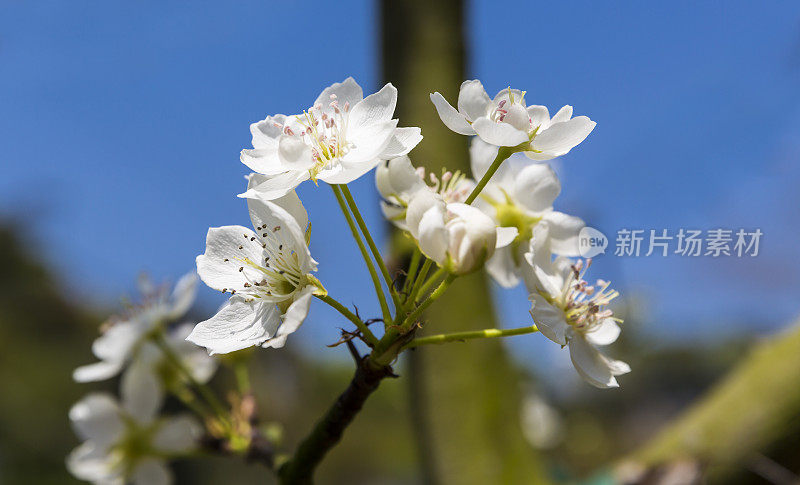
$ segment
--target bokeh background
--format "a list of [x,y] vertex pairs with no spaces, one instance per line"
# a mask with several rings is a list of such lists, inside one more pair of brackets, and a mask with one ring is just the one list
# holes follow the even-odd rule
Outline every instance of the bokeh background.
[[[566,103],[599,123],[589,139],[555,164],[564,188],[555,208],[579,216],[614,240],[618,229],[761,229],[763,236],[758,257],[616,257],[612,251],[595,259],[595,275],[610,279],[623,294],[628,334],[611,352],[633,363],[635,374],[621,378],[623,389],[606,393],[589,389],[573,374],[566,353],[537,334],[503,343],[509,353],[519,405],[504,420],[521,430],[528,443],[524,457],[548,462],[548,477],[602,479],[609,465],[642,448],[721,377],[747,360],[743,356],[761,341],[791,334],[798,311],[800,208],[800,6],[795,2],[552,3],[472,0],[452,16],[464,20],[460,35],[440,37],[432,50],[464,40],[464,78],[480,78],[491,94],[510,85],[527,90],[527,102],[547,105],[552,113]],[[435,8],[416,1],[413,15],[381,16],[382,2],[349,0],[337,2],[74,2],[5,0],[0,5],[0,380],[0,483],[70,483],[62,459],[78,441],[69,430],[65,410],[89,388],[69,381],[72,367],[92,361],[89,346],[100,320],[118,308],[121,295],[133,295],[139,273],[170,281],[193,269],[209,226],[249,223],[242,199],[246,169],[238,160],[238,151],[251,145],[248,124],[275,113],[292,113],[307,107],[323,87],[351,75],[370,93],[389,80],[400,86],[400,103],[409,95],[394,78],[385,32],[422,24],[433,30],[447,22]],[[288,442],[304,431],[347,380],[350,364],[345,349],[324,347],[338,339],[340,319],[318,304],[282,355],[259,355],[258,370],[265,418],[285,422]],[[381,390],[320,476],[327,483],[417,483],[434,475],[418,451],[425,436],[408,423],[416,411],[402,378]],[[327,289],[343,301],[357,303],[362,315],[378,314],[368,277],[329,189],[305,183],[299,191],[313,223],[312,249]],[[791,437],[799,414],[790,410],[779,422],[786,431],[747,451],[748,462],[719,480],[766,484],[795,477],[800,467]],[[213,465],[179,464],[181,483],[200,483],[236,469],[246,484],[266,476],[266,471],[218,459]],[[527,298],[522,288],[505,292],[491,285],[499,326],[520,326],[529,321]],[[388,252],[392,238],[381,217],[371,174],[355,182],[353,192]],[[561,424],[549,441],[531,429],[532,395],[547,402]],[[199,320],[210,314],[224,298],[204,288],[193,313]],[[411,158],[418,164],[463,164],[462,150],[452,160]],[[427,91],[456,92],[433,76]],[[483,442],[453,444],[480,452]],[[447,439],[437,440],[441,456],[448,456]],[[446,465],[437,469],[443,483],[450,475]]]

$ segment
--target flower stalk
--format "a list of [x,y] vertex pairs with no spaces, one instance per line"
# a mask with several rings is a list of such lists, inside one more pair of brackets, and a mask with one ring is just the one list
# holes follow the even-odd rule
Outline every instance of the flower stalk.
[[381,309],[385,323],[391,322],[391,316],[381,284],[376,271],[365,246],[359,234],[358,229],[349,211],[340,187],[336,185],[330,185],[336,197],[338,203],[361,253],[362,257],[369,271]]
[[425,345],[440,344],[451,342],[461,342],[472,339],[491,338],[514,336],[538,332],[536,325],[529,326],[510,329],[499,329],[493,328],[473,331],[457,332],[440,334],[417,338],[405,345],[403,350],[413,348]]

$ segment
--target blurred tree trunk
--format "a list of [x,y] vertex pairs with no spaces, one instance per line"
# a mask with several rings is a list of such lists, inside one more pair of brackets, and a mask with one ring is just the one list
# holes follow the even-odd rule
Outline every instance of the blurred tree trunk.
[[[520,392],[517,373],[499,339],[421,349],[408,353],[409,365],[407,375],[410,387],[411,404],[425,483],[479,484],[496,483],[541,483],[545,480],[537,457],[522,437],[519,414]],[[411,153],[413,162],[437,173],[444,166],[451,170],[469,171],[466,137],[453,133],[442,124],[429,98],[430,92],[439,91],[449,100],[455,100],[465,75],[464,20],[465,16],[463,0],[382,0],[383,76],[398,88],[399,96],[396,114],[403,126],[423,126],[424,141]],[[496,326],[486,275],[482,273],[459,279],[426,316],[431,331],[436,333]],[[395,232],[395,254],[409,253],[409,240]]]
[[617,474],[629,483],[661,483],[659,477],[667,475],[676,468],[687,469],[687,465],[695,464],[697,469],[706,468],[706,476],[714,483],[729,483],[733,476],[747,469],[757,471],[767,461],[763,454],[768,453],[771,445],[796,433],[800,427],[800,321],[783,334],[762,343],[703,398],[661,432],[648,444],[624,460],[617,468]]

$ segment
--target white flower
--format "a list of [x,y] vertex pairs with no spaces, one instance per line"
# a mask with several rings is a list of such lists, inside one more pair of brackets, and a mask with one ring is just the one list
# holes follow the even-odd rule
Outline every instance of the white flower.
[[92,344],[92,351],[100,362],[80,367],[73,372],[73,379],[79,382],[85,382],[105,380],[118,374],[131,357],[142,340],[149,332],[164,324],[178,319],[186,313],[194,301],[197,283],[197,275],[193,272],[184,276],[179,280],[171,294],[164,288],[157,288],[147,280],[141,280],[140,284],[143,300],[141,304],[133,308],[125,318],[110,320],[103,334]]
[[172,476],[166,464],[166,458],[179,456],[194,450],[202,431],[197,422],[189,416],[183,416],[157,419],[157,412],[160,402],[144,399],[138,396],[140,389],[123,387],[123,405],[119,404],[113,396],[103,393],[91,393],[70,409],[69,416],[75,431],[84,442],[67,457],[67,469],[77,478],[101,485],[122,485],[130,482],[136,485],[166,485],[172,483]]
[[[255,231],[241,226],[227,226],[208,229],[205,254],[197,256],[197,271],[201,278],[209,287],[232,295],[229,301],[211,319],[198,323],[187,340],[208,349],[210,353],[226,353],[256,345],[267,347],[282,347],[288,335],[296,330],[306,317],[313,292],[320,290],[318,281],[309,273],[317,270],[317,262],[311,257],[306,238],[308,223],[307,214],[295,192],[291,192],[273,201],[248,199],[249,212]],[[259,183],[261,177],[253,176],[250,180],[250,186]]]
[[[487,264],[487,272],[502,286],[508,288],[516,286],[527,266],[524,257],[533,234],[533,229],[537,224],[546,223],[548,227],[547,235],[551,251],[557,255],[579,257],[578,234],[585,224],[580,218],[554,211],[552,205],[561,190],[561,185],[554,171],[548,165],[532,163],[512,157],[504,162],[485,186],[475,204],[488,215],[501,227],[517,227],[518,235],[512,244],[497,250]],[[472,175],[478,179],[483,177],[497,155],[498,148],[485,142],[478,138],[473,138],[470,149]]]
[[498,146],[515,147],[524,143],[524,151],[527,156],[535,160],[548,160],[565,154],[584,140],[597,124],[585,116],[572,118],[572,107],[568,105],[563,107],[551,118],[546,107],[537,105],[527,106],[524,99],[525,92],[509,88],[501,91],[491,100],[479,80],[470,80],[461,84],[458,100],[458,110],[452,107],[439,92],[431,94],[431,100],[444,124],[453,131],[466,135],[477,135],[487,143]]
[[494,252],[496,247],[501,247],[510,243],[516,235],[516,228],[497,228],[492,220],[477,208],[461,203],[447,203],[441,195],[431,190],[421,190],[414,195],[409,204],[406,216],[406,224],[411,235],[417,240],[422,253],[450,272],[457,274],[465,274],[479,269]]
[[259,184],[250,188],[243,196],[250,197],[258,195],[267,201],[283,196],[305,180],[322,180],[331,184],[344,184],[353,181],[373,168],[381,161],[405,155],[421,141],[422,137],[419,127],[397,128],[398,120],[393,119],[398,90],[388,83],[378,92],[363,99],[362,88],[350,77],[343,82],[334,84],[323,91],[310,109],[299,115],[274,115],[251,125],[254,149],[242,150],[241,161],[255,172],[269,176]]
[[[133,359],[122,375],[121,384],[123,395],[128,395],[130,403],[142,402],[161,403],[165,390],[178,385],[186,378],[165,355],[162,349],[152,342],[144,341]],[[209,355],[202,349],[186,341],[195,325],[191,323],[184,323],[165,333],[165,342],[191,374],[195,381],[205,383],[212,377],[218,366],[217,360]]]
[[566,258],[560,256],[550,263],[538,258],[535,250],[526,256],[534,267],[540,287],[529,295],[532,302],[531,314],[540,332],[551,340],[563,346],[568,346],[573,366],[586,382],[600,388],[619,387],[616,376],[631,372],[628,364],[608,357],[599,351],[596,346],[608,345],[616,341],[621,330],[612,312],[607,306],[619,293],[610,289],[608,282],[600,280],[592,287],[582,278],[591,261],[584,266],[582,259],[575,264]]
[[382,198],[381,205],[385,217],[396,226],[403,230],[407,230],[406,220],[406,211],[410,201],[417,191],[422,190],[432,191],[440,195],[445,202],[463,202],[475,186],[475,182],[458,171],[454,173],[444,170],[440,178],[430,172],[426,179],[424,167],[414,168],[408,156],[403,156],[388,161],[379,165],[376,171],[376,185]]

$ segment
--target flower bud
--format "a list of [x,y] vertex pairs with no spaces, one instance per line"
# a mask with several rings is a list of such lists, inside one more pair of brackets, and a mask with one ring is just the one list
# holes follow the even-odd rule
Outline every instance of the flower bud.
[[497,228],[492,219],[478,209],[462,203],[445,203],[441,197],[429,191],[419,191],[410,202],[407,213],[406,222],[409,230],[418,243],[421,251],[440,266],[455,274],[466,274],[479,269],[492,254],[498,245],[507,245],[515,238],[516,230],[512,228]]
[[401,229],[405,229],[404,222],[408,203],[414,193],[426,185],[413,166],[408,156],[401,156],[379,165],[376,171],[376,186],[382,198],[381,205],[385,217]]

